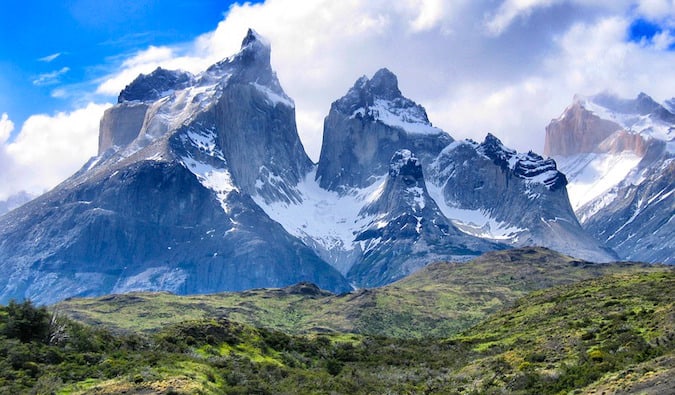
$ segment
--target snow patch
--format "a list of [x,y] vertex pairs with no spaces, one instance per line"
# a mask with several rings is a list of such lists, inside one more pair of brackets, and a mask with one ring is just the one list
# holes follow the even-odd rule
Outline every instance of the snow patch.
[[[296,187],[303,201],[295,203],[276,202],[266,203],[259,195],[252,198],[274,220],[279,223],[291,234],[303,240],[310,240],[328,251],[334,250],[351,251],[359,244],[354,242],[355,235],[367,227],[373,220],[375,216],[359,215],[360,211],[368,202],[375,201],[382,192],[384,182],[382,178],[365,189],[354,189],[347,193],[342,195],[321,188],[315,179],[316,167]],[[386,227],[386,223],[382,224],[378,224]]]
[[257,83],[251,84],[260,92],[264,94],[271,104],[275,107],[279,104],[283,105],[290,108],[295,108],[295,105],[292,99],[291,99],[285,95],[279,94],[271,90],[269,87],[261,85]]
[[626,179],[633,170],[637,168],[641,158],[633,152],[626,151],[619,154],[597,153],[580,154],[567,157],[555,157],[559,168],[566,176],[568,180],[567,190],[572,208],[576,211],[584,205],[605,195],[602,200],[602,205],[596,205],[593,210],[595,213],[613,201],[610,190]]
[[459,208],[448,204],[445,200],[441,187],[429,182],[427,188],[430,197],[434,200],[444,216],[450,220],[459,230],[470,235],[486,239],[510,242],[515,243],[518,239],[518,235],[526,230],[507,223],[495,220],[484,210],[476,210]]
[[239,191],[233,181],[229,170],[225,168],[217,168],[197,161],[190,157],[181,159],[181,164],[194,174],[202,185],[215,193],[224,211],[229,214],[229,210],[226,203],[227,197],[231,191]]

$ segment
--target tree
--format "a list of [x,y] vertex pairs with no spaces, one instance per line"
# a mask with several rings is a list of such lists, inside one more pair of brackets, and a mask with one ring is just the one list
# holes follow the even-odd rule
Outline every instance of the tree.
[[50,315],[45,307],[35,307],[30,300],[25,300],[21,303],[11,300],[5,309],[7,313],[6,317],[0,318],[4,321],[4,327],[1,327],[0,334],[10,338],[18,339],[25,344],[32,341],[37,341],[44,342],[48,340],[50,328]]

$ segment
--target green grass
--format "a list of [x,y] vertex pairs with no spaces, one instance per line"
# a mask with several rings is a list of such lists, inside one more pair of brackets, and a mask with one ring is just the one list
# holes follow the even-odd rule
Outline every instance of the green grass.
[[208,295],[178,296],[166,293],[138,293],[82,299],[70,299],[58,304],[55,308],[76,320],[93,325],[101,324],[114,330],[151,333],[165,326],[180,322],[215,317],[226,317],[230,320],[296,334],[323,332],[370,334],[401,338],[449,337],[479,322],[492,313],[510,306],[518,299],[532,291],[598,277],[606,274],[625,273],[661,272],[670,268],[656,265],[618,263],[608,264],[594,264],[580,261],[543,248],[526,248],[489,253],[468,263],[438,263],[429,265],[418,272],[396,283],[376,289],[360,290],[344,295],[334,295],[304,286],[296,286],[283,289],[263,289],[234,293],[224,293]]
[[[61,394],[252,394],[315,394],[426,393],[461,394],[546,394],[625,391],[630,388],[660,393],[673,393],[675,382],[671,379],[675,357],[675,272],[671,270],[647,270],[607,275],[530,293],[488,317],[473,327],[445,338],[398,338],[350,333],[315,333],[295,335],[217,317],[203,317],[165,325],[152,331],[116,332],[82,325],[63,317],[49,331],[63,334],[57,342],[51,342],[41,337],[28,339],[22,342],[5,330],[14,318],[5,307],[0,307],[0,394],[56,393]],[[395,293],[380,295],[367,291],[340,298],[364,298],[384,314],[384,306],[400,303]],[[28,314],[37,326],[46,325],[43,314]],[[401,309],[379,318],[395,322]],[[243,298],[257,298],[259,293],[288,291],[256,291]]]

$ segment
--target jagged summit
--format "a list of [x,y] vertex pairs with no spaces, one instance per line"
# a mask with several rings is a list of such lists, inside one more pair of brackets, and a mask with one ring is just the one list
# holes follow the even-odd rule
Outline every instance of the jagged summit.
[[443,131],[433,127],[429,120],[425,110],[422,106],[403,96],[398,87],[398,81],[396,75],[386,68],[382,68],[375,73],[371,80],[364,76],[360,77],[345,96],[333,103],[333,107],[342,113],[351,117],[380,122],[389,126],[402,129],[408,133],[437,134]]
[[436,203],[429,194],[424,177],[423,166],[413,152],[403,149],[395,152],[390,161],[388,174],[371,201],[362,209],[360,214],[372,218],[368,226],[357,234],[355,240],[363,251],[363,258],[353,266],[347,274],[347,278],[359,285],[369,287],[382,285],[398,279],[424,266],[434,259],[442,259],[465,260],[489,250],[502,249],[506,246],[468,235],[458,230],[442,213]]
[[154,101],[176,90],[184,89],[192,82],[193,76],[189,72],[167,70],[159,67],[149,74],[141,74],[123,89],[118,97],[118,103],[129,101]]
[[342,192],[351,187],[367,187],[379,177],[387,174],[390,159],[395,152],[401,149],[406,149],[416,152],[423,163],[435,156],[453,140],[446,132],[432,126],[423,107],[402,95],[398,87],[397,77],[387,69],[383,68],[376,72],[371,80],[364,76],[357,80],[344,96],[333,103],[324,123],[324,136],[317,174],[321,187]]
[[422,167],[417,157],[409,150],[404,149],[396,152],[393,156],[390,163],[389,175],[392,177],[402,177],[405,183],[409,185],[418,182],[418,180],[423,179],[422,171]]
[[567,176],[569,183],[567,188],[572,206],[585,229],[599,240],[615,250],[624,259],[672,263],[675,245],[672,241],[674,223],[671,216],[662,213],[672,213],[675,208],[673,177],[675,150],[675,111],[672,101],[660,104],[644,92],[628,100],[606,92],[591,96],[575,96],[572,104],[546,127],[545,153],[554,157],[560,168]]
[[395,74],[386,68],[382,68],[375,73],[370,81],[372,92],[375,97],[391,100],[402,97],[401,92],[398,87],[398,80]]
[[552,159],[545,159],[541,156],[531,151],[525,154],[516,152],[516,151],[507,147],[496,137],[492,134],[488,133],[483,143],[478,146],[478,151],[490,159],[504,170],[509,169],[519,178],[533,182],[538,182],[543,184],[549,189],[553,191],[564,187],[568,184],[565,175],[557,170],[556,162]]

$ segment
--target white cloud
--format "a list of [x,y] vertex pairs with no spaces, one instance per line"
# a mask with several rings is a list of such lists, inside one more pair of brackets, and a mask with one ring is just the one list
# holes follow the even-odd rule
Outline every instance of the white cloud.
[[4,112],[0,118],[0,144],[4,144],[9,137],[14,128],[14,123],[9,119],[8,114],[5,113]]
[[[268,0],[262,4],[235,5],[213,31],[177,46],[150,47],[122,61],[117,72],[102,79],[97,88],[98,94],[115,95],[140,73],[148,73],[158,67],[199,72],[211,64],[237,51],[247,28],[252,27],[269,39],[272,45],[272,63],[285,90],[295,100],[299,133],[310,156],[317,161],[321,143],[323,120],[333,101],[345,94],[359,76],[372,74],[381,67],[387,67],[397,74],[404,94],[426,107],[431,121],[455,137],[481,140],[490,131],[515,149],[542,152],[545,124],[561,113],[576,93],[591,94],[610,89],[630,98],[643,90],[661,101],[675,95],[675,79],[670,78],[675,52],[664,50],[674,38],[667,31],[643,43],[627,42],[627,31],[634,18],[643,17],[661,21],[673,20],[673,1],[600,0],[592,2],[577,0],[503,0],[495,7],[490,2],[423,0],[384,1]],[[5,163],[10,152],[13,165],[23,166],[22,180],[12,179],[11,185],[25,189],[39,185],[52,186],[75,170],[96,152],[96,132],[103,107],[91,104],[84,109],[51,117],[36,116],[24,125],[14,145],[1,147],[0,160]],[[494,35],[486,34],[486,27],[491,25]],[[53,96],[62,96],[64,92],[54,89]],[[61,161],[69,161],[69,166],[60,168]]]
[[[91,157],[97,154],[99,120],[108,106],[91,103],[85,107],[71,112],[61,112],[52,116],[41,114],[32,116],[26,120],[16,138],[12,142],[4,141],[0,147],[0,166],[3,170],[0,174],[0,200],[19,191],[26,191],[32,194],[38,194],[53,187],[80,168]],[[14,127],[4,113],[0,122],[0,138]]]
[[48,63],[51,62],[60,56],[61,56],[61,53],[53,53],[55,54],[48,55],[38,59],[38,61],[44,62]]
[[32,81],[34,85],[40,86],[45,85],[51,85],[59,83],[60,77],[70,71],[69,67],[64,67],[59,70],[56,70],[52,72],[41,74],[34,80]]
[[560,0],[505,0],[494,14],[490,15],[486,23],[486,27],[489,33],[495,35],[501,34],[518,18],[526,18],[536,9],[550,6],[556,3],[563,2]]
[[669,21],[671,23],[675,22],[675,0],[642,0],[637,2],[637,12],[641,15],[649,19],[657,21]]

